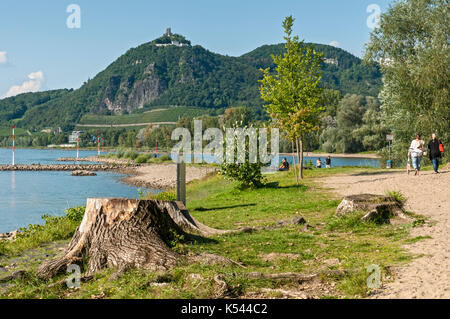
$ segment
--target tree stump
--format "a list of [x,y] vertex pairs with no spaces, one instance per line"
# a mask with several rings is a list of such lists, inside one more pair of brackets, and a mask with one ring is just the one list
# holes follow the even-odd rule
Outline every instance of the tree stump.
[[337,217],[342,216],[355,211],[359,211],[367,213],[361,219],[365,221],[374,221],[378,223],[389,223],[391,217],[400,217],[405,219],[408,217],[404,214],[402,205],[389,196],[369,194],[358,194],[345,197],[337,207],[335,215]]
[[124,199],[88,199],[85,214],[81,223],[77,229],[65,253],[62,257],[45,262],[37,269],[37,276],[42,279],[49,279],[61,271],[65,271],[68,265],[83,262],[87,265],[84,275],[89,276],[102,269],[112,267],[123,269],[134,267],[152,270],[166,270],[177,264],[180,258],[178,254],[170,248],[169,243],[180,235],[187,235],[193,233],[204,236],[222,233],[227,231],[216,230],[200,223],[192,217],[181,202],[174,202],[150,200]]

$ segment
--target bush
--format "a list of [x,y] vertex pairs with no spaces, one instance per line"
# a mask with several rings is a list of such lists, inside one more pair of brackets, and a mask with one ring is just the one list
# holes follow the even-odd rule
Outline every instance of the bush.
[[116,155],[117,159],[118,157],[119,159],[124,157],[124,152],[122,151],[118,151]]
[[135,162],[136,163],[141,163],[139,164],[146,163],[147,163],[150,158],[150,155],[148,154],[140,154],[140,155],[136,157]]
[[[239,182],[241,188],[249,188],[247,187],[256,188],[264,186],[264,178],[262,174],[261,169],[265,165],[261,163],[259,156],[257,156],[256,163],[250,163],[249,145],[248,141],[253,138],[259,139],[257,135],[255,136],[249,136],[249,140],[245,141],[245,159],[244,163],[231,163],[223,162],[220,167],[219,174],[224,176],[229,179]],[[232,141],[234,149],[234,153],[237,154],[237,149],[239,146],[236,137],[234,136]],[[240,123],[236,122],[234,125],[234,128],[238,128]],[[242,128],[245,130],[247,127]],[[257,134],[255,130],[255,134]]]
[[247,162],[239,164],[229,164],[225,163],[221,165],[219,173],[229,179],[238,181],[241,188],[246,188],[250,187],[255,189],[264,185],[264,178],[261,172],[262,164],[260,163],[251,163]]
[[165,154],[164,154],[160,157],[158,158],[163,162],[167,161],[171,161],[172,160],[170,156],[171,155]]
[[130,150],[131,151],[127,151],[123,156],[125,158],[132,159],[130,160],[135,160],[139,155],[138,153]]

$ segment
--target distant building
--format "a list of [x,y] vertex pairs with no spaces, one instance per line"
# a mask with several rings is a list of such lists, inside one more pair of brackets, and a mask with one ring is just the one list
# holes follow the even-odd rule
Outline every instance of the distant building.
[[[189,46],[189,44],[179,42],[178,40],[172,40],[171,43],[160,43],[154,44],[158,47],[174,46],[181,47],[185,46]],[[171,28],[167,28],[165,34],[164,32],[163,37],[167,37],[171,38],[173,35],[171,31]]]
[[69,135],[68,140],[69,144],[72,144],[77,142],[77,139],[81,133],[84,133],[81,131],[74,131],[70,134],[72,135]]
[[338,66],[339,64],[338,60],[335,58],[325,58],[324,62],[328,64],[332,64]]

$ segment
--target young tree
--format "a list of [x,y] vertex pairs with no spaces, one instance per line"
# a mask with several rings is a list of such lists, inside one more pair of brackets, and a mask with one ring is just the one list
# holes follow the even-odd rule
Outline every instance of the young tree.
[[291,141],[296,144],[300,164],[299,171],[300,178],[303,178],[303,143],[305,134],[319,129],[319,113],[324,109],[321,105],[322,89],[318,86],[321,79],[321,69],[323,61],[323,54],[317,53],[312,46],[308,46],[296,36],[292,36],[292,27],[295,19],[291,16],[287,16],[283,22],[285,45],[286,52],[280,56],[271,55],[276,66],[273,73],[269,68],[262,70],[264,74],[260,88],[261,97],[268,103],[265,107],[280,129],[286,133]]

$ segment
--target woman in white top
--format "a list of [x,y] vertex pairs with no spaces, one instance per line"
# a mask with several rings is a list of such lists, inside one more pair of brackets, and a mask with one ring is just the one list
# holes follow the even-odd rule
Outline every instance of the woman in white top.
[[425,143],[424,142],[421,138],[420,134],[417,134],[416,137],[411,143],[409,150],[409,154],[411,157],[413,167],[415,170],[415,175],[418,175],[420,171],[420,167],[422,156],[423,156],[424,148]]

